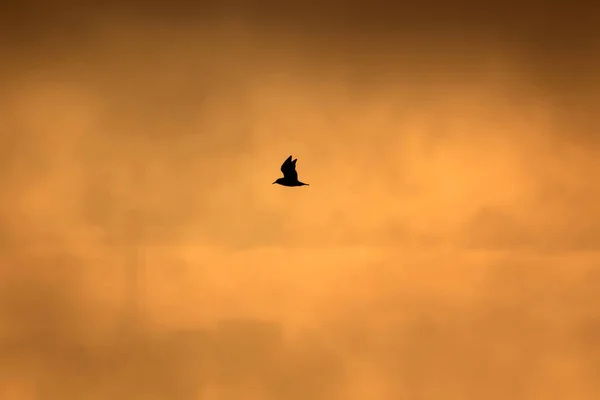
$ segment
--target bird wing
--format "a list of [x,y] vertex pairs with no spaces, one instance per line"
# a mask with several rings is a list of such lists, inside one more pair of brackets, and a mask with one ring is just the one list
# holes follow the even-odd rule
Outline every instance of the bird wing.
[[289,156],[284,162],[281,167],[281,171],[286,179],[290,179],[297,180],[298,175],[295,167],[297,159],[292,160],[292,156]]

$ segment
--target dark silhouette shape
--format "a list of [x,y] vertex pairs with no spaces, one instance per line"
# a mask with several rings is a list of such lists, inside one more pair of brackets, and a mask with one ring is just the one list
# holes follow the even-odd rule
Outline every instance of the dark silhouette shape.
[[281,170],[284,176],[284,177],[276,180],[273,184],[278,184],[289,187],[300,186],[308,185],[308,184],[298,181],[298,174],[296,170],[296,163],[297,159],[292,160],[292,156],[290,155],[281,166]]

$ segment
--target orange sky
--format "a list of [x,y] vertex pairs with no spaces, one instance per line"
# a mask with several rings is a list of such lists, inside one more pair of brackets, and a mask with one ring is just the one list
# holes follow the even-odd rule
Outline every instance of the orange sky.
[[[81,399],[89,380],[103,379],[115,399],[144,398],[147,384],[105,373],[94,359],[85,373],[48,355],[58,342],[105,346],[117,339],[132,298],[139,308],[135,323],[151,349],[156,332],[212,327],[225,318],[267,319],[281,326],[293,351],[316,339],[315,365],[296,376],[284,398],[316,398],[304,389],[326,368],[323,353],[332,352],[342,359],[343,379],[322,399],[592,399],[598,396],[598,274],[600,266],[600,208],[598,185],[598,39],[593,11],[558,6],[541,11],[531,3],[512,13],[500,4],[477,9],[430,4],[388,10],[381,2],[285,7],[264,1],[259,5],[215,4],[189,9],[176,2],[169,7],[147,4],[144,13],[128,6],[41,8],[7,7],[2,14],[0,84],[1,231],[0,335],[9,343],[23,343],[0,369],[0,397],[44,399],[52,389],[63,399]],[[288,188],[270,184],[280,175],[279,166],[291,154],[298,159],[299,177],[310,187]],[[111,346],[102,353],[124,363],[134,362]],[[166,384],[169,399],[190,399]],[[203,399],[226,396],[205,388]],[[163,382],[164,375],[147,371],[147,378]],[[271,399],[246,390],[243,398]],[[267,372],[254,380],[263,384],[273,377]],[[183,372],[182,357],[171,369]]]

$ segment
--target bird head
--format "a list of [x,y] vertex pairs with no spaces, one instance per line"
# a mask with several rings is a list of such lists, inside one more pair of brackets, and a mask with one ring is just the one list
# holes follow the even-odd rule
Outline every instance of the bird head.
[[275,183],[280,184],[283,180],[283,178],[279,178],[274,182],[272,183],[275,184],[277,184]]

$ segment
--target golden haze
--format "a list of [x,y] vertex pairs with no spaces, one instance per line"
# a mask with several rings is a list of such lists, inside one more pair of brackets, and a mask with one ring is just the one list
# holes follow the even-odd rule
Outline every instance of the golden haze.
[[[195,20],[176,13],[140,15],[117,11],[30,15],[31,25],[18,25],[20,9],[12,10],[0,74],[1,187],[0,274],[0,398],[11,399],[309,399],[313,400],[594,399],[600,395],[600,213],[598,181],[598,63],[593,36],[584,36],[585,23],[556,26],[525,17],[486,23],[478,13],[471,24],[454,15],[398,20],[351,9],[339,19],[298,13],[286,18],[231,4]],[[294,189],[273,186],[281,163],[290,154],[297,156],[300,179],[311,186]],[[578,27],[571,42],[565,35]]]

